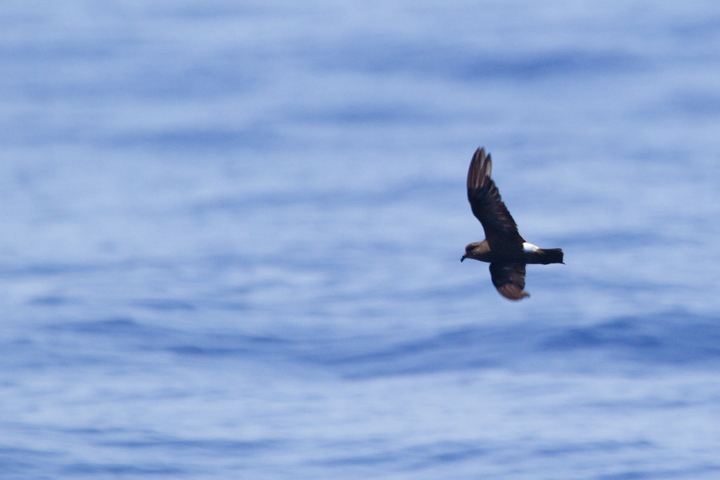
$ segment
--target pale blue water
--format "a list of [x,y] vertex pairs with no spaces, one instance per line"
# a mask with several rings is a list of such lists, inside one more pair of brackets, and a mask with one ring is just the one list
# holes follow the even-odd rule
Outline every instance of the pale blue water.
[[[212,479],[689,479],[720,479],[720,188],[720,5],[713,2],[371,2],[185,2],[5,2],[0,9],[0,233],[0,479],[155,478]],[[482,229],[470,212],[464,189],[469,158],[479,145],[493,153],[493,176],[525,239],[540,246],[564,248],[566,265],[528,266],[528,300],[511,304],[494,290],[485,264],[459,261],[467,242],[482,240]]]

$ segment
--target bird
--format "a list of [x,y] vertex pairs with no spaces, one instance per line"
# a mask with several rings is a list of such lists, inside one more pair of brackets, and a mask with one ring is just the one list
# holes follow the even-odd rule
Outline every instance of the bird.
[[492,162],[490,153],[486,155],[484,148],[478,148],[474,154],[470,164],[467,181],[467,195],[473,214],[481,223],[485,233],[485,240],[468,244],[465,249],[465,253],[461,258],[461,262],[468,258],[490,263],[489,268],[493,285],[503,297],[512,300],[520,300],[531,295],[525,291],[526,264],[564,264],[562,248],[542,249],[525,241],[518,231],[517,225],[501,198],[500,194],[491,177]]

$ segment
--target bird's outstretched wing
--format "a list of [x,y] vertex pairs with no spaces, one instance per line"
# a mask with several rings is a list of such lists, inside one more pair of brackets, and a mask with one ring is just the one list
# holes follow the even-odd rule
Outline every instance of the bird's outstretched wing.
[[523,239],[519,234],[516,224],[502,200],[498,190],[490,176],[492,167],[490,154],[486,155],[483,148],[476,151],[471,162],[467,178],[468,197],[473,213],[481,223],[484,229],[486,238],[491,250],[500,254],[505,250],[509,252],[515,252],[518,247],[522,248]]
[[525,276],[526,272],[524,263],[491,263],[489,267],[493,284],[501,295],[511,300],[520,300],[525,297],[529,297],[528,293],[524,291],[525,283]]

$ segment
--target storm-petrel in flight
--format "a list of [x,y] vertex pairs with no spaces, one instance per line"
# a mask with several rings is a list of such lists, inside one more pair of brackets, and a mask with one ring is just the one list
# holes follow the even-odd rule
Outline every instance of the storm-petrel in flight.
[[563,263],[563,253],[560,248],[550,249],[541,249],[525,241],[519,234],[516,224],[502,200],[498,190],[491,178],[491,154],[486,155],[483,147],[475,152],[470,165],[467,182],[468,197],[473,213],[481,223],[485,232],[486,240],[467,245],[461,261],[468,258],[490,263],[490,271],[493,284],[501,295],[511,300],[519,300],[530,295],[524,291],[525,284],[526,264],[540,264]]

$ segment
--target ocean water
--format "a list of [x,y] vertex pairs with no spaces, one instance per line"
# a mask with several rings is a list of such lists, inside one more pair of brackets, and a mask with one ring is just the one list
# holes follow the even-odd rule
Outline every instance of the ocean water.
[[[0,226],[0,479],[280,479],[720,479],[720,188],[720,6],[714,2],[462,1],[123,1],[5,1],[0,9]],[[479,145],[493,153],[493,176],[525,239],[542,247],[563,247],[566,265],[528,266],[526,301],[511,303],[494,291],[486,264],[459,261],[465,245],[484,236],[466,201],[465,178],[470,158]]]

